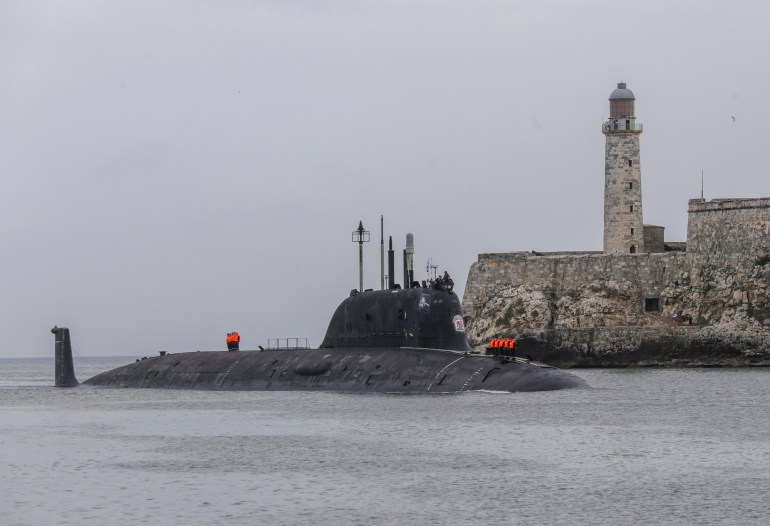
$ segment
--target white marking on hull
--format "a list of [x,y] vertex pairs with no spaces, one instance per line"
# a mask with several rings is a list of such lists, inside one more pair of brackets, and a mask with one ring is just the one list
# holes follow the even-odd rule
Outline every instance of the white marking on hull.
[[466,381],[460,389],[460,392],[464,391],[468,386],[470,383],[485,367],[480,367],[482,368],[477,369],[474,373],[470,375]]
[[431,388],[433,384],[446,369],[452,365],[460,360],[461,360],[466,356],[462,356],[453,361],[448,364],[438,372],[429,386],[428,386],[427,390],[428,392]]
[[220,378],[217,382],[217,387],[222,387],[225,379],[228,375],[234,368],[239,362],[239,360],[236,360],[225,372]]

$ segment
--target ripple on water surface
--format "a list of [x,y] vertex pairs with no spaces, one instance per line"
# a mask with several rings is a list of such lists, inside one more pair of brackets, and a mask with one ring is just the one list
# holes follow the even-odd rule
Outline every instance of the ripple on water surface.
[[764,409],[770,401],[770,370],[722,370],[578,371],[594,388],[539,393],[435,395],[375,395],[287,392],[208,392],[157,390],[61,389],[51,388],[52,366],[46,361],[4,367],[0,379],[0,453],[4,474],[0,479],[0,524],[39,524],[55,520],[57,524],[213,524],[405,524],[764,524],[768,509],[764,497],[770,490],[770,430]]

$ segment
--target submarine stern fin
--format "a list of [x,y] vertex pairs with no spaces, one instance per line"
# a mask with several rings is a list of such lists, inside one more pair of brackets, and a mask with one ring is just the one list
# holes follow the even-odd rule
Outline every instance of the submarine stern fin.
[[55,326],[51,331],[55,336],[55,387],[75,387],[80,384],[75,378],[71,344],[69,329],[65,327],[60,328]]

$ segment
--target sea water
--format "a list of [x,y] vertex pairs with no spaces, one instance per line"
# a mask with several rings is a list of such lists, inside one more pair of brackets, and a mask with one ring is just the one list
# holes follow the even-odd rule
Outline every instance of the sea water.
[[[167,524],[335,524],[429,524],[614,525],[625,524],[762,525],[770,523],[770,369],[577,370],[593,388],[534,393],[473,392],[451,395],[406,395],[287,392],[223,392],[53,387],[53,360],[20,360],[0,359],[0,525]],[[75,360],[79,379],[134,360],[127,358]]]

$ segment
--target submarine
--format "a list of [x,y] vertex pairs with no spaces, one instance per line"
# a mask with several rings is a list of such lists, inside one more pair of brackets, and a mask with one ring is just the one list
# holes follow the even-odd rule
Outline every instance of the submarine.
[[[397,284],[381,290],[352,290],[334,312],[322,343],[318,348],[270,349],[166,353],[140,360],[97,375],[85,381],[82,385],[106,388],[146,388],[224,390],[288,390],[389,393],[453,393],[476,390],[515,392],[544,391],[588,386],[581,378],[554,367],[510,355],[488,354],[473,351],[469,345],[459,299],[453,290],[453,282],[439,278],[428,282],[409,282],[410,287],[401,289]],[[70,333],[67,327],[54,327],[55,343],[55,386],[72,387],[79,385],[74,372]],[[393,254],[391,237],[389,255],[389,272],[393,277]]]
[[[83,385],[105,387],[202,389],[215,390],[322,390],[330,391],[408,393],[425,392],[442,393],[481,390],[518,392],[551,390],[585,386],[584,380],[554,367],[516,357],[490,355],[472,352],[466,336],[459,300],[456,294],[443,288],[418,288],[354,292],[339,305],[330,322],[323,342],[318,349],[262,349],[233,352],[223,351],[189,352],[154,356],[105,372],[85,381]],[[56,385],[62,387],[76,386],[69,329],[55,326],[56,370]]]

